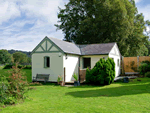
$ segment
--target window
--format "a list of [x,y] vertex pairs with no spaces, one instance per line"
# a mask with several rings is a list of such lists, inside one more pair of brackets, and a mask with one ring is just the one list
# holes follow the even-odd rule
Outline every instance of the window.
[[85,68],[90,67],[91,69],[91,58],[83,58],[83,68]]
[[45,56],[44,59],[44,68],[46,68],[50,67],[50,57],[49,56]]
[[119,65],[119,58],[117,61],[118,67]]

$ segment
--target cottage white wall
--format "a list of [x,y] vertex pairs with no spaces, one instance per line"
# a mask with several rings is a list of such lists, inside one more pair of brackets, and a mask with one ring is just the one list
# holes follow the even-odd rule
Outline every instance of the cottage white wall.
[[[60,58],[59,55],[59,53],[33,53],[32,56],[32,78],[33,76],[35,77],[37,73],[40,74],[50,74],[49,82],[50,81],[58,82],[57,81],[58,75],[63,75],[63,54]],[[49,56],[50,58],[50,68],[44,68],[44,56]]]
[[107,59],[108,55],[86,55],[88,56],[84,56],[80,57],[80,69],[84,69],[83,66],[83,58],[91,58],[91,67],[92,69],[95,65],[97,61],[98,62],[100,59],[101,58],[106,57]]
[[[120,74],[120,65],[121,61],[120,63],[121,57],[121,56],[119,52],[119,48],[118,50],[116,43],[110,52],[109,55],[110,58],[114,58],[115,66],[115,70],[116,74],[115,72],[115,77],[119,76]],[[119,58],[119,67],[118,65],[118,61],[117,61]]]
[[73,76],[72,76],[74,73],[78,75],[79,60],[79,56],[77,55],[68,55],[67,53],[67,58],[66,60],[66,55],[63,56],[63,67],[65,67],[65,82],[69,82],[74,80]]

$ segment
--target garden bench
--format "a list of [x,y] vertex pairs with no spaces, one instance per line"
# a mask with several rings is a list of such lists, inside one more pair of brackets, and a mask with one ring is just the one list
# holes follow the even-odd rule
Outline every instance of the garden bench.
[[36,77],[33,77],[33,81],[34,79],[37,83],[38,80],[44,80],[44,84],[45,83],[49,80],[49,75],[51,74],[37,74]]

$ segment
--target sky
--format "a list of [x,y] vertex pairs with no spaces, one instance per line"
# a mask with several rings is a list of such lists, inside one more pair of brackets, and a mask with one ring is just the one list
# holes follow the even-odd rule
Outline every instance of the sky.
[[[70,0],[0,0],[0,49],[5,49],[9,50],[12,49],[26,51],[32,51],[45,36],[52,37],[60,39],[63,39],[64,35],[62,31],[60,30],[56,30],[56,26],[55,28],[54,24],[57,24],[58,19],[57,17],[58,11],[59,13],[58,6],[64,9],[64,4],[69,2],[68,1]],[[150,13],[149,15],[150,9],[150,0],[135,0],[137,8],[139,13],[143,13],[145,21],[146,20],[150,20]]]

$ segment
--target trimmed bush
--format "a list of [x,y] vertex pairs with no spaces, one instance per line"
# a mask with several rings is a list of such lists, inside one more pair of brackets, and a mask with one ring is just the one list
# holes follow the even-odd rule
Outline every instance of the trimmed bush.
[[145,76],[150,78],[150,71],[146,73],[145,72]]
[[149,65],[150,65],[150,61],[146,60],[141,62],[141,63],[145,63]]
[[115,65],[114,61],[110,58],[109,58],[105,61],[104,59],[100,59],[95,65],[91,71],[87,68],[86,73],[86,82],[91,84],[100,85],[107,85],[111,84],[114,80],[115,76]]
[[141,75],[145,75],[146,72],[150,71],[150,65],[149,65],[146,63],[141,63],[141,65],[139,67],[139,71]]
[[6,64],[3,69],[11,69],[13,65]]
[[25,65],[27,66],[23,69],[32,69],[32,66],[30,65]]
[[[23,66],[24,65],[18,65],[18,68],[21,69],[21,68],[26,69],[31,69],[33,67],[31,65],[27,65]],[[13,65],[14,66],[15,65],[8,64],[6,65],[5,65],[3,69],[11,69]]]
[[91,80],[90,76],[91,77],[89,68],[87,68],[86,71],[86,82],[88,83],[92,82],[89,80]]

